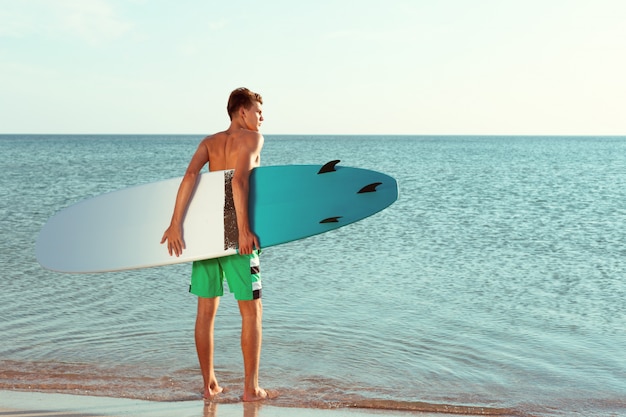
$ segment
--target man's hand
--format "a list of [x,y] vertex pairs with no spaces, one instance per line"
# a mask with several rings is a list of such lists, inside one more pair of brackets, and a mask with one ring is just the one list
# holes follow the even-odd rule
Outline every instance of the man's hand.
[[182,254],[183,251],[186,247],[182,235],[182,228],[179,226],[171,225],[165,232],[160,243],[162,244],[167,241],[167,245],[170,256],[174,254],[178,257]]
[[258,237],[254,233],[250,232],[241,232],[240,230],[239,237],[239,245],[238,250],[239,254],[245,255],[252,254],[254,249],[261,249],[259,243]]

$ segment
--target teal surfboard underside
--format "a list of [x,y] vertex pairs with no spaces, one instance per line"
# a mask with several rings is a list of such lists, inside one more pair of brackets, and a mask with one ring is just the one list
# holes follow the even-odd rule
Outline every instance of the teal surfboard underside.
[[395,179],[387,175],[374,171],[337,165],[334,161],[326,165],[328,171],[320,173],[321,165],[269,166],[254,170],[251,179],[250,210],[251,227],[259,237],[261,247],[267,247],[315,235],[341,227],[375,214],[392,204],[398,198],[398,188]]
[[[159,266],[224,256],[236,253],[238,237],[231,190],[232,170],[201,173],[184,219],[183,230],[186,247],[181,256],[170,256],[165,246],[160,244],[161,238],[170,221],[181,177],[128,188],[105,194],[79,202],[58,212],[43,227],[38,237],[35,248],[36,258],[43,267],[59,272],[80,273],[106,272]],[[252,171],[250,181],[249,213],[252,230],[258,235],[262,249],[329,231],[357,221],[376,213],[393,203],[398,197],[397,183],[392,177],[374,171],[337,165],[338,161],[332,161],[325,165],[296,165],[260,167]]]

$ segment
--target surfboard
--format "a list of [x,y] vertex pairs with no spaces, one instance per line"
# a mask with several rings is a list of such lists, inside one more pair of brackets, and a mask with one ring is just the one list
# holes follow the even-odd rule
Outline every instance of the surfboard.
[[[160,244],[162,234],[169,224],[181,177],[130,187],[81,201],[58,212],[41,229],[35,245],[35,257],[43,267],[54,271],[70,273],[85,273],[108,272],[160,266],[236,254],[238,234],[231,185],[233,170],[204,173],[200,175],[183,222],[183,236],[186,246],[181,257],[170,256],[165,245]],[[368,217],[391,205],[398,198],[398,186],[394,178],[376,171],[339,165],[336,159],[324,165],[298,165],[266,166],[253,169],[250,177],[249,212],[251,227],[258,237],[262,249],[330,231]]]

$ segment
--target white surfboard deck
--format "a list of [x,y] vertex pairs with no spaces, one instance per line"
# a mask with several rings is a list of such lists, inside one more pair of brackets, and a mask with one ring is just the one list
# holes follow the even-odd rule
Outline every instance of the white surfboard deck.
[[186,248],[180,257],[173,259],[167,251],[165,244],[160,244],[163,233],[168,226],[172,215],[176,196],[182,177],[129,188],[109,193],[80,202],[58,213],[43,228],[36,246],[36,255],[40,263],[48,269],[64,272],[110,271],[166,265],[176,262],[185,262],[237,253],[235,248],[225,250],[224,245],[224,171],[200,174],[198,183],[191,200],[184,221],[184,239]]

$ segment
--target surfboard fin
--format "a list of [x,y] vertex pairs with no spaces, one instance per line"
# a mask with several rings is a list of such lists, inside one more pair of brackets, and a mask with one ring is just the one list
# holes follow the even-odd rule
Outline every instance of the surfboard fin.
[[376,191],[376,187],[382,184],[381,182],[376,182],[367,185],[360,189],[357,193],[365,193],[374,192]]
[[343,216],[337,216],[335,217],[330,217],[325,219],[321,221],[320,220],[320,224],[329,223],[338,223],[340,218]]
[[337,164],[341,161],[339,160],[332,160],[334,161],[330,161],[323,165],[319,171],[318,174],[324,174],[322,173],[332,172],[336,171],[335,166]]

